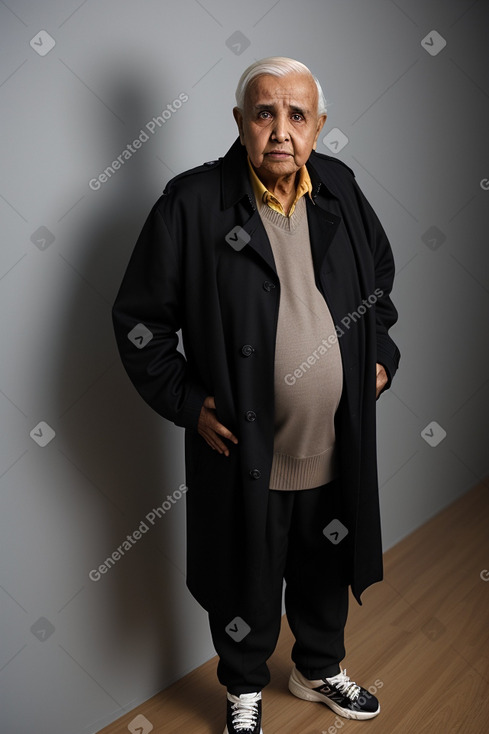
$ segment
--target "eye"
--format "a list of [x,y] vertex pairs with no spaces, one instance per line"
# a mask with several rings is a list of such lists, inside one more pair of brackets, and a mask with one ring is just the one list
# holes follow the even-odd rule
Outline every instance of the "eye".
[[266,110],[263,110],[259,112],[259,118],[264,119],[270,119],[271,117],[271,116],[270,112]]
[[305,118],[299,113],[295,113],[292,116],[292,118],[295,122],[299,122],[303,120]]

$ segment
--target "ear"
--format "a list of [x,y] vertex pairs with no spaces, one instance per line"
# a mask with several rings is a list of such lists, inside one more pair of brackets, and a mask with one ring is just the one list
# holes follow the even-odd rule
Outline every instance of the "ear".
[[245,145],[244,137],[243,124],[243,116],[241,110],[237,107],[233,107],[233,115],[238,127],[239,133],[240,141],[243,146]]
[[316,150],[317,141],[320,133],[325,123],[327,118],[327,114],[323,114],[318,118],[317,127],[314,139],[313,148],[313,150]]

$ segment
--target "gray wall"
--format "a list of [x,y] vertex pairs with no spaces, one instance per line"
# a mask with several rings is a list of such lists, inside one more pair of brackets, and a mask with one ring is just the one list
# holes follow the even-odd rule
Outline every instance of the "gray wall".
[[[379,403],[379,460],[385,549],[391,546],[487,475],[488,343],[488,211],[489,195],[487,41],[487,0],[398,0],[268,1],[182,0],[175,2],[5,0],[0,4],[1,56],[0,312],[1,316],[0,576],[0,715],[3,734],[44,731],[56,734],[94,732],[212,656],[206,616],[185,588],[183,431],[160,419],[139,399],[118,362],[109,311],[133,245],[148,212],[171,175],[223,154],[237,135],[231,113],[235,85],[242,70],[256,58],[274,54],[294,56],[309,65],[323,82],[330,112],[318,151],[337,155],[352,167],[392,241],[398,271],[394,294],[401,318],[393,333],[402,351],[401,368],[392,390]],[[89,185],[179,94],[189,96],[98,189]],[[126,538],[126,551],[106,574],[89,576]],[[341,150],[333,147],[340,139],[337,127],[349,141]],[[158,505],[166,511],[151,524],[152,512]],[[333,152],[322,140],[332,129]]]

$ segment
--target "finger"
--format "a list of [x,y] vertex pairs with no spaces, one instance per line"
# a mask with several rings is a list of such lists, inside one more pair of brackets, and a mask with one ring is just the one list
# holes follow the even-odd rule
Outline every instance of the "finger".
[[215,432],[220,435],[236,444],[238,443],[238,440],[230,430],[222,424],[217,421],[212,427]]
[[214,429],[216,425],[221,426],[209,410],[204,409],[205,416],[198,426],[198,431],[200,434],[213,449],[217,450],[221,453],[225,452],[229,453],[228,448],[225,443],[221,440],[218,432]]
[[206,427],[220,435],[236,444],[238,443],[238,439],[234,435],[227,427],[220,423],[213,412],[209,409],[205,409],[203,417]]
[[221,454],[229,455],[229,450],[227,446],[222,442],[214,432],[213,432],[203,435],[203,436],[208,444],[212,449],[217,451]]
[[[211,413],[207,413],[204,417],[206,424],[217,433],[237,444],[238,440],[230,430],[218,421],[215,415]],[[216,409],[214,396],[207,396],[204,401],[203,406],[205,409],[215,411]]]
[[[219,436],[222,435],[227,438],[227,435],[223,434],[218,431],[213,431],[213,440],[215,445],[217,449],[220,453],[224,453],[229,456],[229,449],[227,445],[221,440]],[[229,431],[225,429],[230,436],[232,436]],[[233,442],[237,444],[237,439]]]

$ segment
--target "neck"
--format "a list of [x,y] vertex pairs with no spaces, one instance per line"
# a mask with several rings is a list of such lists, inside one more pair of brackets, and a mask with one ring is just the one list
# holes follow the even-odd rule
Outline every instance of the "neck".
[[257,172],[257,174],[263,184],[280,202],[285,211],[288,212],[295,197],[299,176],[299,172],[297,171],[290,174],[276,178],[264,176]]

